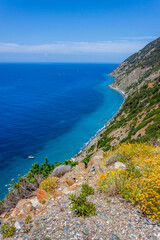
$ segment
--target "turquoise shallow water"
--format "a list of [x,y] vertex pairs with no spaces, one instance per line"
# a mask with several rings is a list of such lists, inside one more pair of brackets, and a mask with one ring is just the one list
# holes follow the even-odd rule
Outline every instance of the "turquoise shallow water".
[[[7,185],[13,177],[17,179],[18,174],[24,175],[31,167],[34,162],[43,163],[45,157],[47,156],[50,162],[62,162],[78,153],[85,143],[101,129],[108,120],[110,120],[119,109],[123,101],[123,97],[117,92],[107,87],[114,80],[107,75],[117,66],[114,64],[0,64],[0,72],[1,76],[0,81],[0,110],[1,114],[0,123],[0,128],[1,132],[0,139],[0,181],[1,187],[0,196],[2,199],[7,192]],[[28,155],[34,155],[35,159],[28,159]]]

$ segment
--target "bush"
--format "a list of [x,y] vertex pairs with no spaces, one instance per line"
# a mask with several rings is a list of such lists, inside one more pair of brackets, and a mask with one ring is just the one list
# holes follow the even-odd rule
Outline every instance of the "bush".
[[85,165],[85,168],[89,167],[88,166],[88,164],[90,160],[90,157],[94,154],[90,154],[86,156],[82,161]]
[[86,184],[82,184],[81,193],[86,196],[93,194],[94,194],[94,189],[87,184],[85,183]]
[[35,182],[35,176],[40,175],[44,176],[42,177],[44,178],[48,177],[48,175],[52,172],[55,167],[54,165],[49,163],[48,160],[47,156],[45,159],[45,161],[40,167],[38,163],[34,163],[32,167],[26,175],[25,175],[27,179],[31,182]]
[[75,162],[71,160],[65,160],[64,164],[65,162],[65,165],[71,165],[69,166],[74,167],[79,164],[78,163],[76,160]]
[[86,217],[92,214],[95,214],[96,212],[96,208],[94,204],[90,202],[86,201],[86,196],[81,193],[78,197],[75,195],[74,194],[70,195],[69,200],[71,201],[70,205],[72,205],[71,211],[75,211],[76,214],[79,218],[79,216]]
[[63,176],[63,175],[71,170],[71,166],[69,165],[61,165],[57,167],[56,167],[50,175],[51,176],[59,177]]
[[123,158],[127,167],[121,170],[107,171],[99,176],[98,180],[96,184],[97,188],[101,191],[105,192],[109,195],[120,193],[126,200],[131,202],[134,206],[136,203],[142,211],[146,215],[152,219],[160,220],[160,158],[160,147],[151,145],[147,143],[143,143],[127,144],[126,143],[118,146],[115,151],[108,154],[109,156],[113,155],[118,152]]
[[32,222],[32,218],[29,214],[25,219],[25,223],[28,224]]
[[94,194],[94,189],[87,184],[82,184],[81,192],[79,196],[77,196],[74,194],[70,195],[69,200],[71,201],[70,205],[72,205],[71,211],[75,211],[76,214],[79,218],[79,216],[86,217],[92,214],[95,214],[96,212],[96,208],[94,204],[90,202],[86,201],[86,196],[91,195],[89,194]]
[[1,226],[0,231],[2,234],[3,238],[6,238],[14,235],[16,231],[16,229],[14,225],[11,226],[7,223],[5,223]]
[[52,176],[54,177],[49,177],[42,181],[42,183],[41,183],[39,188],[45,191],[50,194],[53,194],[57,185],[59,178],[57,177]]
[[34,195],[36,190],[37,190],[38,186],[38,184],[37,183],[31,184],[28,179],[24,177],[20,177],[18,181],[11,187],[11,191],[8,193],[3,201],[3,211],[6,212],[10,211],[10,209],[14,208],[20,199],[28,198]]

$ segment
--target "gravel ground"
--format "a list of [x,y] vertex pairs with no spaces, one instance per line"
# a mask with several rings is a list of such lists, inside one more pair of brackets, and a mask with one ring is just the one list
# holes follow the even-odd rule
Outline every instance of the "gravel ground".
[[88,240],[134,240],[138,239],[147,240],[160,240],[160,225],[156,221],[152,221],[145,217],[141,216],[141,215],[137,208],[134,207],[123,199],[119,197],[114,198],[110,198],[110,203],[106,197],[96,192],[93,196],[89,196],[88,200],[93,202],[96,205],[97,211],[96,215],[85,218],[80,217],[76,217],[74,212],[71,211],[69,204],[68,196],[66,195],[50,201],[46,204],[46,208],[43,215],[39,216],[32,222],[30,231],[27,233],[20,233],[20,232],[9,239],[26,240],[24,239],[43,240]]

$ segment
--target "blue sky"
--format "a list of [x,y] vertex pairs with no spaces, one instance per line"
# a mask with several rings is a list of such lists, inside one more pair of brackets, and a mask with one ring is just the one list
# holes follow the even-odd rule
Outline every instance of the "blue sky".
[[133,53],[139,50],[149,42],[160,36],[160,15],[159,11],[160,7],[160,0],[154,0],[85,0],[77,1],[67,0],[0,0],[0,62],[90,62],[120,62]]

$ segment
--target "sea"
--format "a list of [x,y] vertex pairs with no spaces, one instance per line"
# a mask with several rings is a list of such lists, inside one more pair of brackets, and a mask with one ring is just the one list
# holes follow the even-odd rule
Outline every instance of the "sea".
[[[50,163],[59,162],[63,162],[67,159],[69,159],[79,152],[85,145],[116,113],[123,102],[123,98],[120,93],[107,87],[115,80],[108,75],[118,64],[60,63],[1,63],[0,66],[0,199],[4,198],[8,191],[8,185],[12,179],[18,180],[18,173],[22,176],[31,168],[33,163],[37,162],[41,165],[47,156]],[[28,156],[34,156],[34,158],[28,158]]]

